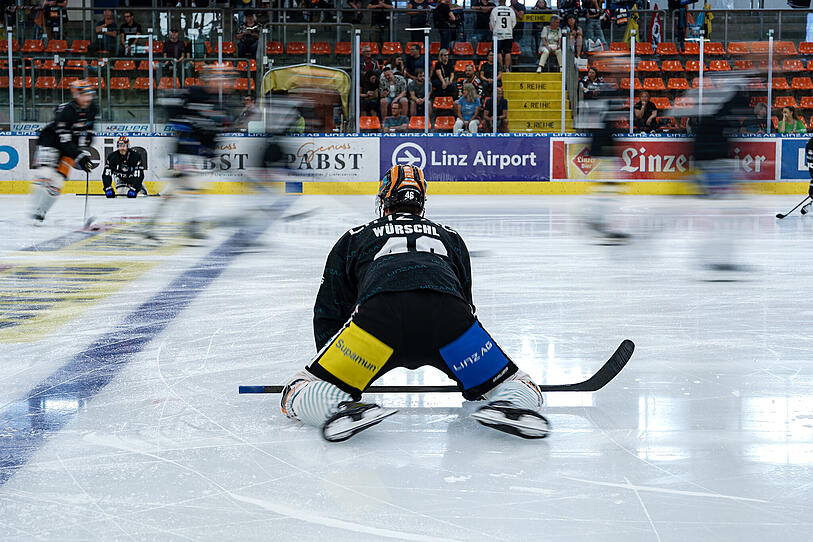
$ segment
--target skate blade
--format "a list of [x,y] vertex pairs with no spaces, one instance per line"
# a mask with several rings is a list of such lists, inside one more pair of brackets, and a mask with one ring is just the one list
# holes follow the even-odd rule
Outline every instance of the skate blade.
[[386,409],[380,408],[362,412],[362,421],[354,421],[350,416],[343,417],[324,427],[322,433],[326,441],[333,442],[340,442],[348,439],[357,433],[363,430],[378,424],[386,418],[398,412],[396,409]]
[[483,408],[470,415],[481,424],[494,429],[527,439],[537,439],[546,438],[550,433],[550,426],[547,420],[543,417],[538,417],[528,414],[522,414],[515,420],[509,418],[502,412],[495,409]]

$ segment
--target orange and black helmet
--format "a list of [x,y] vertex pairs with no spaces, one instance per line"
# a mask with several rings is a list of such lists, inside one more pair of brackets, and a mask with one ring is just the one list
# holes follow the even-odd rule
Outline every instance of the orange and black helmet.
[[70,83],[70,87],[71,91],[77,94],[95,94],[95,87],[89,80],[85,79],[79,79]]
[[116,144],[118,148],[119,147],[123,145],[127,146],[129,149],[130,142],[129,138],[125,136],[120,136],[117,140]]
[[421,169],[415,166],[407,165],[397,165],[390,168],[382,179],[379,187],[378,196],[380,207],[383,211],[395,206],[413,208],[418,212],[423,211],[426,198],[426,188],[427,184]]

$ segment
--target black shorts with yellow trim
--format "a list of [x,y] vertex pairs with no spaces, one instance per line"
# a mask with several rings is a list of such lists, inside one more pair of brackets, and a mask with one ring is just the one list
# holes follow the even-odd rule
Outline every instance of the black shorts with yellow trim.
[[[482,328],[465,301],[454,296],[429,290],[417,290],[404,292],[389,292],[378,294],[361,304],[348,322],[317,355],[307,369],[316,376],[335,385],[359,400],[363,391],[384,374],[395,368],[416,369],[423,366],[431,366],[440,370],[457,383],[466,399],[475,400],[515,373],[517,367]],[[461,349],[448,347],[466,343],[469,336],[486,341],[490,353],[481,359],[489,364],[487,368],[479,367],[476,381],[466,377],[466,373],[458,370],[465,359],[450,359],[449,352]],[[473,345],[472,350],[480,351]]]

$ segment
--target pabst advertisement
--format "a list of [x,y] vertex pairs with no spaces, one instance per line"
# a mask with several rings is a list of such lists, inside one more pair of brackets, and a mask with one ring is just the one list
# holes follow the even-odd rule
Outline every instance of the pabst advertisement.
[[[693,144],[689,139],[663,138],[654,139],[630,138],[620,140],[618,155],[620,160],[613,170],[613,177],[620,180],[648,181],[681,180],[689,178],[694,170]],[[608,174],[599,170],[599,161],[590,155],[589,140],[576,138],[555,138],[552,142],[552,180],[604,180]],[[773,180],[777,178],[776,144],[775,140],[744,139],[734,141],[731,158],[736,161],[738,173],[744,181]]]
[[423,168],[427,179],[434,181],[550,181],[549,138],[545,136],[504,135],[483,134],[464,136],[446,136],[430,134],[425,136],[385,136],[380,139],[380,173],[382,177],[392,165],[414,165]]

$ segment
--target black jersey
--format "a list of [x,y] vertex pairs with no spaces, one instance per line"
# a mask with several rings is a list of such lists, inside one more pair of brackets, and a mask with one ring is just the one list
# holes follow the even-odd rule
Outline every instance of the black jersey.
[[58,106],[55,113],[55,120],[46,126],[40,133],[38,143],[41,146],[59,149],[61,156],[66,156],[72,159],[76,158],[81,152],[80,147],[86,147],[90,144],[94,135],[93,130],[94,121],[98,111],[97,105],[94,101],[85,109],[80,108],[74,100]]
[[167,109],[168,116],[178,138],[178,148],[176,152],[187,154],[197,154],[201,152],[211,151],[215,148],[217,136],[222,133],[229,124],[229,118],[217,95],[209,93],[205,88],[197,86],[175,92],[171,97],[161,100]]
[[318,350],[348,321],[356,305],[379,293],[416,290],[430,290],[457,296],[473,306],[471,288],[471,268],[468,250],[460,235],[451,229],[411,213],[399,213],[380,218],[345,233],[334,246],[328,257],[314,309],[314,334]]
[[131,179],[139,181],[143,179],[143,165],[140,155],[132,149],[128,149],[126,154],[122,155],[118,150],[112,152],[108,155],[103,173],[103,177],[107,177],[116,176],[126,181]]

